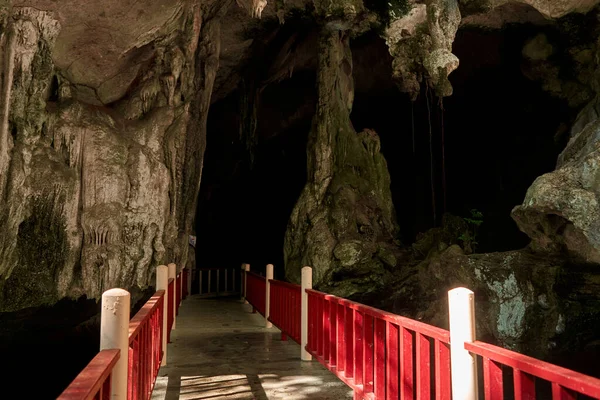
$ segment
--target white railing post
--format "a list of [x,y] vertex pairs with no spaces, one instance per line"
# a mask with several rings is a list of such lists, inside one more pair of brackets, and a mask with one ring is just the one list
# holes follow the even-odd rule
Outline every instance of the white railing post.
[[168,267],[164,265],[157,266],[156,275],[156,290],[164,290],[165,292],[163,299],[163,310],[162,333],[162,345],[163,353],[162,357],[161,366],[166,366],[167,358],[167,336],[168,304]]
[[176,264],[172,263],[168,264],[169,279],[174,279],[173,290],[173,294],[169,293],[169,295],[172,295],[174,300],[173,303],[173,319],[172,330],[176,330],[176,312],[177,308],[176,289],[177,284],[176,277]]
[[475,323],[474,300],[474,293],[469,289],[460,287],[453,289],[448,292],[449,309],[449,318],[451,354],[452,398],[456,400],[478,400],[478,390],[476,356],[472,354],[464,348],[464,342],[473,342],[475,339]]
[[301,289],[301,360],[306,361],[312,361],[312,356],[306,351],[306,347],[308,343],[308,294],[306,293],[306,289],[312,289],[312,268],[307,266],[302,268]]
[[244,300],[244,304],[249,304],[247,300],[247,274],[250,270],[250,264],[246,264],[248,263],[244,264],[243,265],[244,272],[243,275],[243,286]]
[[104,292],[102,296],[101,322],[100,341],[100,350],[113,349],[120,349],[120,356],[112,372],[111,391],[111,400],[127,400],[129,340],[130,294],[126,290],[115,288]]
[[271,322],[267,319],[270,317],[270,284],[269,280],[273,279],[274,275],[273,271],[274,267],[271,263],[266,266],[266,283],[265,288],[266,286],[265,305],[265,322],[266,320],[265,327],[268,328],[272,328],[273,326]]

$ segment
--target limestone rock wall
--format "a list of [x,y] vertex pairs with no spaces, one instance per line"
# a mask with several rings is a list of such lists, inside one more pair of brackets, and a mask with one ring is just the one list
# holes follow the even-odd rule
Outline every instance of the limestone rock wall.
[[[191,231],[202,165],[207,113],[219,56],[219,17],[232,1],[200,4],[183,0],[146,7],[134,1],[94,3],[84,14],[80,6],[41,1],[35,9],[17,3],[0,10],[0,256],[0,311],[8,311],[55,302],[64,297],[97,298],[110,287],[145,288],[154,284],[154,267],[165,262],[187,263],[187,236]],[[119,34],[113,29],[115,24],[121,26]],[[77,31],[88,23],[89,30]]]

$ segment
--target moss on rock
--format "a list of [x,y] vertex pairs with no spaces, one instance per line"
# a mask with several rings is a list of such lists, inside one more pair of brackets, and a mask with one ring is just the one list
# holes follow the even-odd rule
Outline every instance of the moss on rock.
[[308,181],[292,213],[286,234],[284,249],[287,278],[293,281],[299,281],[301,267],[308,265],[313,267],[313,284],[329,292],[345,296],[359,295],[382,287],[389,276],[387,269],[395,267],[397,258],[394,252],[398,250],[394,243],[398,229],[390,189],[390,179],[385,158],[381,155],[379,136],[370,129],[356,134],[350,121],[350,115],[353,99],[352,60],[349,47],[349,37],[347,33],[325,29],[321,35],[318,79],[319,101],[308,143]]
[[68,255],[68,245],[65,219],[59,206],[62,202],[59,197],[54,194],[35,196],[31,201],[31,214],[19,226],[17,241],[17,252],[18,262],[8,278],[2,282],[2,301],[0,308],[5,311],[11,311],[29,307],[51,304],[58,300],[58,294],[56,288],[57,275],[66,263]]

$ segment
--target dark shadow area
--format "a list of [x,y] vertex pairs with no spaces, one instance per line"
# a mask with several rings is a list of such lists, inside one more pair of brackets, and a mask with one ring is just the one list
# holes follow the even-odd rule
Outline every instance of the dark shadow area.
[[522,49],[525,41],[539,32],[540,28],[520,24],[500,31],[460,30],[454,43],[454,53],[460,58],[460,67],[449,76],[455,93],[441,102],[430,90],[423,89],[417,101],[413,104],[395,88],[391,76],[391,58],[383,41],[371,35],[365,35],[354,42],[356,94],[352,117],[356,129],[373,128],[381,136],[382,150],[388,162],[392,183],[391,189],[404,243],[411,243],[417,234],[440,224],[444,211],[469,218],[471,208],[483,212],[484,216],[478,239],[478,252],[503,251],[524,247],[530,240],[521,233],[510,216],[511,209],[522,202],[528,187],[539,176],[554,169],[557,157],[565,144],[565,139],[555,140],[555,134],[562,124],[569,125],[576,113],[564,101],[554,98],[542,90],[540,83],[530,81],[521,73]]
[[[88,363],[99,351],[100,335],[100,303],[83,297],[77,300],[62,299],[53,306],[29,308],[9,313],[0,313],[0,354],[7,368],[3,368],[2,380],[7,383],[4,394],[6,399],[55,399],[85,367]],[[144,292],[132,293],[132,317],[155,292],[152,288]]]
[[[403,243],[411,244],[418,233],[440,225],[444,211],[467,218],[474,208],[484,214],[483,223],[479,231],[477,253],[522,248],[528,244],[529,238],[520,232],[510,215],[512,208],[522,202],[527,189],[537,177],[554,169],[557,156],[565,144],[566,137],[554,134],[571,123],[576,113],[567,104],[543,91],[540,83],[528,80],[522,73],[522,49],[525,42],[543,29],[551,36],[554,28],[516,25],[500,30],[460,29],[453,48],[461,63],[459,69],[450,75],[455,94],[442,102],[424,87],[415,104],[398,90],[392,78],[392,60],[384,41],[376,33],[368,33],[352,41],[355,100],[351,118],[356,131],[371,127],[379,134],[391,177],[391,188]],[[198,266],[219,267],[247,262],[260,269],[267,263],[274,263],[276,274],[282,276],[283,240],[289,216],[304,185],[306,174],[306,142],[316,104],[315,61],[317,47],[308,46],[314,54],[302,53],[302,68],[282,77],[277,46],[289,48],[315,39],[309,25],[298,38],[288,31],[279,30],[271,34],[277,37],[259,49],[261,55],[249,70],[247,79],[238,90],[212,106],[209,115],[208,142],[197,216],[198,248]],[[259,87],[256,103],[251,103],[248,87]],[[253,111],[247,108],[249,103],[257,105]]]

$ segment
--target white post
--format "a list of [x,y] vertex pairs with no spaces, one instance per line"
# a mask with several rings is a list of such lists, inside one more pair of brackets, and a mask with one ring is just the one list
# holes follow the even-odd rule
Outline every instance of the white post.
[[448,292],[449,309],[449,319],[451,350],[452,398],[456,400],[478,400],[478,390],[476,357],[464,348],[464,342],[473,342],[475,339],[474,293],[469,289],[460,287],[453,289]]
[[111,400],[127,400],[129,340],[130,295],[126,290],[115,288],[104,292],[102,296],[101,324],[100,341],[100,350],[113,349],[120,349],[120,357],[115,366],[112,372],[111,391]]
[[249,304],[246,298],[247,294],[247,274],[250,270],[250,264],[245,263],[247,264],[243,264],[244,268],[243,286],[244,298],[244,304]]
[[161,366],[166,366],[167,360],[167,334],[168,296],[168,267],[164,265],[157,266],[156,275],[156,290],[164,290],[165,292],[163,300],[163,304],[162,339],[162,344],[163,354],[162,359]]
[[176,264],[172,263],[168,264],[169,279],[174,279],[174,283],[173,288],[174,293],[172,294],[170,293],[168,294],[174,296],[173,307],[173,319],[172,330],[176,330],[176,312],[177,308],[176,289],[177,284],[176,279]]
[[273,326],[271,322],[268,319],[270,315],[270,284],[269,280],[273,279],[274,275],[273,271],[274,267],[271,263],[266,266],[266,282],[265,313],[265,322],[266,320],[265,327],[268,328],[272,328]]
[[301,360],[306,361],[312,361],[312,356],[306,351],[306,347],[308,343],[308,294],[306,293],[306,289],[312,289],[312,268],[307,266],[302,268],[301,289]]

